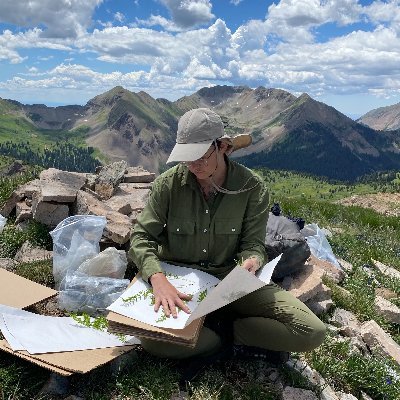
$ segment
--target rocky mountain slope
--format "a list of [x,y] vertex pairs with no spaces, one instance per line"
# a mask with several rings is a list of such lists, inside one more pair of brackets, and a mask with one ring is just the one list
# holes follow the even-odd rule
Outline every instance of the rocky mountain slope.
[[109,161],[125,160],[132,166],[142,165],[146,168],[157,172],[162,168],[174,143],[178,119],[185,111],[198,107],[212,108],[221,116],[229,133],[250,133],[254,144],[234,155],[250,167],[261,166],[299,171],[345,180],[352,180],[364,174],[376,171],[400,168],[400,132],[381,132],[355,122],[333,108],[314,100],[306,94],[297,97],[283,90],[260,87],[255,89],[243,86],[217,86],[201,89],[195,93],[172,102],[165,99],[155,99],[144,92],[133,93],[119,86],[92,99],[84,106],[69,106],[52,108],[41,105],[24,106],[17,102],[0,100],[0,110],[6,114],[11,113],[36,127],[43,129],[62,129],[83,133],[86,143],[102,152]]
[[372,110],[360,117],[357,121],[358,122],[365,125],[377,130],[400,130],[400,103],[398,103],[393,105]]

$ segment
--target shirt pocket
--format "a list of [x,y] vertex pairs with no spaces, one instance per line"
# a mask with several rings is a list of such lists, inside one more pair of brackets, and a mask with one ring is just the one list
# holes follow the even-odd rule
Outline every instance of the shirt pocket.
[[238,250],[240,236],[241,232],[242,222],[242,218],[232,218],[228,219],[216,219],[214,229],[217,248],[224,249],[224,252],[226,255],[225,259],[228,260],[236,257]]
[[167,229],[170,234],[183,235],[192,235],[194,234],[195,226],[195,222],[191,220],[170,217],[167,224]]

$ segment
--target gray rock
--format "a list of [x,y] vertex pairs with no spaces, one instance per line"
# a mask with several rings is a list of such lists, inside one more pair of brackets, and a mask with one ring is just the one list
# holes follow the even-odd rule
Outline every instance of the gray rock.
[[124,176],[124,182],[131,183],[149,183],[155,180],[155,173],[150,172],[145,170],[141,167],[128,167],[126,172]]
[[391,357],[400,365],[400,346],[392,339],[390,335],[385,332],[373,319],[362,324],[360,329],[362,337],[364,341],[369,347],[373,353],[378,354],[382,354],[386,356]]
[[14,259],[8,258],[0,258],[0,268],[9,271],[13,272],[15,268],[17,264],[17,263]]
[[41,183],[50,182],[59,183],[74,189],[78,190],[82,188],[85,184],[87,179],[86,174],[82,173],[74,172],[70,172],[59,170],[54,168],[50,168],[45,170],[40,173],[40,179]]
[[376,296],[374,305],[377,313],[383,316],[389,321],[393,323],[400,324],[400,309],[396,305],[380,296]]
[[67,205],[63,204],[48,202],[43,201],[41,196],[39,194],[35,194],[33,198],[32,209],[33,214],[33,218],[37,221],[42,223],[47,226],[54,227],[63,220],[69,216],[69,208]]
[[290,386],[286,386],[283,391],[282,396],[282,400],[318,400],[318,398],[316,394],[310,390],[292,387]]
[[377,269],[384,275],[391,278],[400,279],[400,271],[397,270],[378,261],[374,260],[372,260],[373,263],[375,268]]
[[118,188],[114,196],[104,203],[114,210],[119,212],[125,215],[128,215],[135,211],[135,212],[143,210],[147,202],[150,191],[149,189],[136,189],[133,194],[128,194],[120,189]]
[[25,198],[25,201],[21,201],[16,204],[16,217],[15,224],[17,224],[23,221],[27,220],[32,219],[33,213],[32,215],[32,210],[31,206],[27,205],[26,200]]
[[127,167],[127,163],[124,161],[118,161],[103,167],[99,173],[95,181],[95,192],[97,193],[105,200],[109,199],[114,194],[115,190],[120,182],[122,182]]
[[343,269],[344,270],[347,272],[349,272],[353,270],[353,265],[350,263],[340,258],[337,258],[337,260]]
[[40,190],[42,201],[50,202],[65,203],[71,203],[75,201],[77,192],[78,189],[69,186],[61,183],[55,182],[47,182],[47,181],[42,184],[41,191]]
[[337,308],[334,312],[330,320],[330,323],[340,328],[340,331],[343,335],[351,337],[359,335],[360,324],[355,315],[349,311],[343,309]]

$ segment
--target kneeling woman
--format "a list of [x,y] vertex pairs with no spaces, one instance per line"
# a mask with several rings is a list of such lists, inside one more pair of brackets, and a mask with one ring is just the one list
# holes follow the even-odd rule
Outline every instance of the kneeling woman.
[[[152,285],[156,312],[161,306],[167,316],[177,317],[177,307],[186,312],[190,312],[184,302],[190,297],[178,291],[166,278],[160,266],[160,260],[199,269],[222,279],[239,263],[251,274],[267,262],[264,244],[268,214],[268,193],[261,179],[250,170],[228,158],[231,152],[250,143],[251,139],[246,134],[231,138],[225,135],[223,124],[219,116],[209,109],[200,108],[186,112],[179,121],[176,143],[167,162],[180,163],[159,176],[154,182],[148,204],[140,215],[132,233],[130,255],[145,279]],[[195,356],[205,356],[217,353],[223,347],[225,339],[230,336],[236,352],[246,354],[257,353],[267,355],[273,362],[282,359],[281,352],[299,352],[312,350],[322,343],[325,333],[325,326],[303,303],[274,284],[270,284],[230,304],[208,317],[201,331],[197,345],[193,348],[146,339],[142,339],[142,345],[149,352],[157,356],[180,359]],[[226,335],[226,330],[220,330],[219,318],[232,321],[227,325],[231,335]]]

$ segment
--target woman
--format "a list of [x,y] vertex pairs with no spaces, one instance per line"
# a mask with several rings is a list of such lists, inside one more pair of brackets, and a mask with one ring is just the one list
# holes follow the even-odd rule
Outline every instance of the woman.
[[[230,138],[225,135],[223,124],[219,116],[211,110],[204,108],[187,111],[179,120],[176,144],[167,162],[181,162],[155,179],[149,201],[139,218],[131,237],[130,255],[145,279],[152,285],[155,298],[155,311],[162,307],[167,316],[177,317],[177,308],[190,313],[185,301],[191,297],[178,291],[166,278],[160,266],[160,260],[188,266],[202,270],[223,279],[238,263],[252,274],[267,262],[264,244],[268,211],[268,193],[261,179],[250,170],[228,158],[232,151],[250,144],[251,139],[247,134]],[[227,335],[221,334],[218,318],[232,320],[231,330],[235,352],[245,354],[265,355],[272,362],[282,361],[281,352],[296,351],[309,351],[322,343],[325,333],[325,326],[304,304],[272,283],[230,304],[207,319],[211,321],[202,328],[197,345],[191,348],[142,338],[142,346],[151,353],[162,357],[177,358],[215,354],[223,347],[223,340]]]

